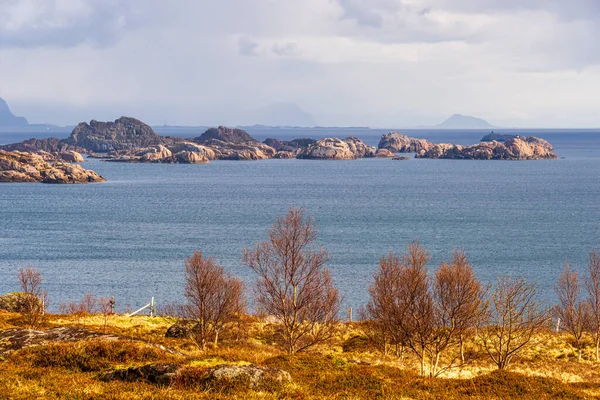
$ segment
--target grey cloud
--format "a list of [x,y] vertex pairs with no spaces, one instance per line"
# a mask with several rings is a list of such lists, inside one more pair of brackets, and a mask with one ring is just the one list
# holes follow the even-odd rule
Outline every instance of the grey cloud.
[[142,24],[148,22],[147,18],[150,14],[152,1],[145,2],[138,0],[81,0],[71,3],[64,1],[26,0],[0,0],[0,47],[39,47],[44,46],[71,47],[86,43],[90,43],[95,46],[102,47],[115,43],[128,31],[137,28]]
[[274,45],[272,50],[276,54],[280,56],[288,56],[293,55],[297,53],[297,46],[295,43],[289,42],[288,43],[278,44]]
[[259,44],[256,42],[246,37],[240,37],[238,41],[238,51],[240,55],[247,56],[258,56],[258,50]]

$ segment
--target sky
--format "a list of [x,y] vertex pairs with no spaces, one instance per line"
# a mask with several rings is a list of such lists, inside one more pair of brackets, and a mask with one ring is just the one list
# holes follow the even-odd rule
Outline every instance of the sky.
[[27,117],[30,123],[74,124],[86,120],[111,120],[125,114],[155,125],[186,125],[313,124],[335,126],[403,127],[437,124],[454,113],[478,116],[499,127],[600,127],[600,0],[168,0],[0,0],[0,93],[16,115]]

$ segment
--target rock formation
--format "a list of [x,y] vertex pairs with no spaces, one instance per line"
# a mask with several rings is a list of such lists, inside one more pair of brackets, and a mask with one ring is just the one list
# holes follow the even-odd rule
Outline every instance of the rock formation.
[[282,141],[278,139],[272,138],[267,138],[263,143],[269,146],[274,148],[277,152],[284,151],[292,153],[299,149],[304,149],[315,143],[316,141],[315,139],[305,138],[296,139],[289,141]]
[[375,157],[377,152],[375,147],[366,145],[359,139],[355,137],[349,137],[343,140],[336,138],[326,138],[318,140],[312,145],[300,152],[296,158],[300,159],[335,160],[351,160],[364,157]]
[[558,158],[553,152],[552,146],[545,140],[533,136],[531,137],[519,137],[508,139],[502,143],[497,141],[485,142],[469,146],[465,146],[450,144],[436,144],[427,151],[422,150],[416,154],[417,158],[468,159],[485,160],[529,160],[552,159]]
[[374,155],[378,158],[392,158],[396,156],[390,151],[391,150],[386,149],[378,149],[376,155]]
[[484,142],[489,142],[494,141],[503,142],[509,139],[513,139],[519,137],[519,135],[507,134],[501,134],[492,132],[492,133],[486,135],[479,141]]
[[39,155],[27,153],[13,152],[8,152],[0,150],[0,182],[30,182],[53,183],[78,183],[103,182],[106,180],[93,171],[84,169],[79,165],[75,165],[59,162],[51,164],[46,161]]
[[208,147],[214,151],[216,159],[225,160],[257,160],[271,158],[276,155],[276,150],[268,145],[259,142],[253,138],[244,130],[228,128],[220,125],[218,128],[210,128],[199,137],[192,139],[192,141],[201,145]]
[[415,153],[423,150],[427,151],[434,145],[426,140],[409,137],[406,135],[396,132],[391,132],[382,136],[378,146],[379,149],[386,149],[392,152],[399,153]]
[[90,123],[82,122],[76,126],[70,136],[64,142],[73,146],[78,146],[93,152],[106,152],[125,149],[142,148],[158,145],[167,145],[179,140],[178,138],[170,138],[160,136],[154,132],[150,126],[136,119],[127,117],[122,117],[112,122],[100,122],[93,119]]
[[36,153],[45,152],[54,154],[71,151],[85,152],[85,149],[68,144],[63,140],[53,137],[49,137],[51,138],[39,139],[32,138],[19,143],[17,143],[0,146],[0,150]]
[[220,126],[217,128],[211,128],[206,131],[200,136],[192,140],[195,142],[201,144],[209,143],[213,140],[217,140],[228,143],[237,144],[243,144],[258,143],[258,141],[251,136],[244,130],[235,128],[229,128],[224,126]]
[[104,159],[105,161],[118,162],[143,163],[173,163],[196,164],[202,164],[207,163],[216,157],[214,151],[209,148],[189,142],[179,142],[167,147],[162,145],[158,145],[145,148],[137,148],[133,149],[112,151],[107,154],[99,153],[93,153],[91,157]]

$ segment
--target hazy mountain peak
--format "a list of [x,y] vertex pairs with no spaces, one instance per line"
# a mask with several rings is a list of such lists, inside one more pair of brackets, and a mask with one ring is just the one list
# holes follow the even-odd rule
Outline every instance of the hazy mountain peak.
[[475,117],[458,114],[455,114],[450,117],[440,124],[436,125],[436,128],[451,129],[482,129],[493,128],[495,127],[483,119]]
[[13,115],[7,103],[4,99],[0,98],[0,127],[18,127],[27,126],[28,124],[27,119]]

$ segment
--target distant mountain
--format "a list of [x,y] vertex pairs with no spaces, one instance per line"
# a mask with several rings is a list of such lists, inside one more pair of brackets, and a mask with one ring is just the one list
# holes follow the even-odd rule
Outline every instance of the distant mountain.
[[486,121],[480,118],[458,114],[454,114],[446,120],[440,124],[436,125],[435,128],[442,129],[483,129],[496,128],[492,125]]
[[0,98],[0,127],[23,127],[28,125],[28,121],[24,118],[13,115],[6,101]]

